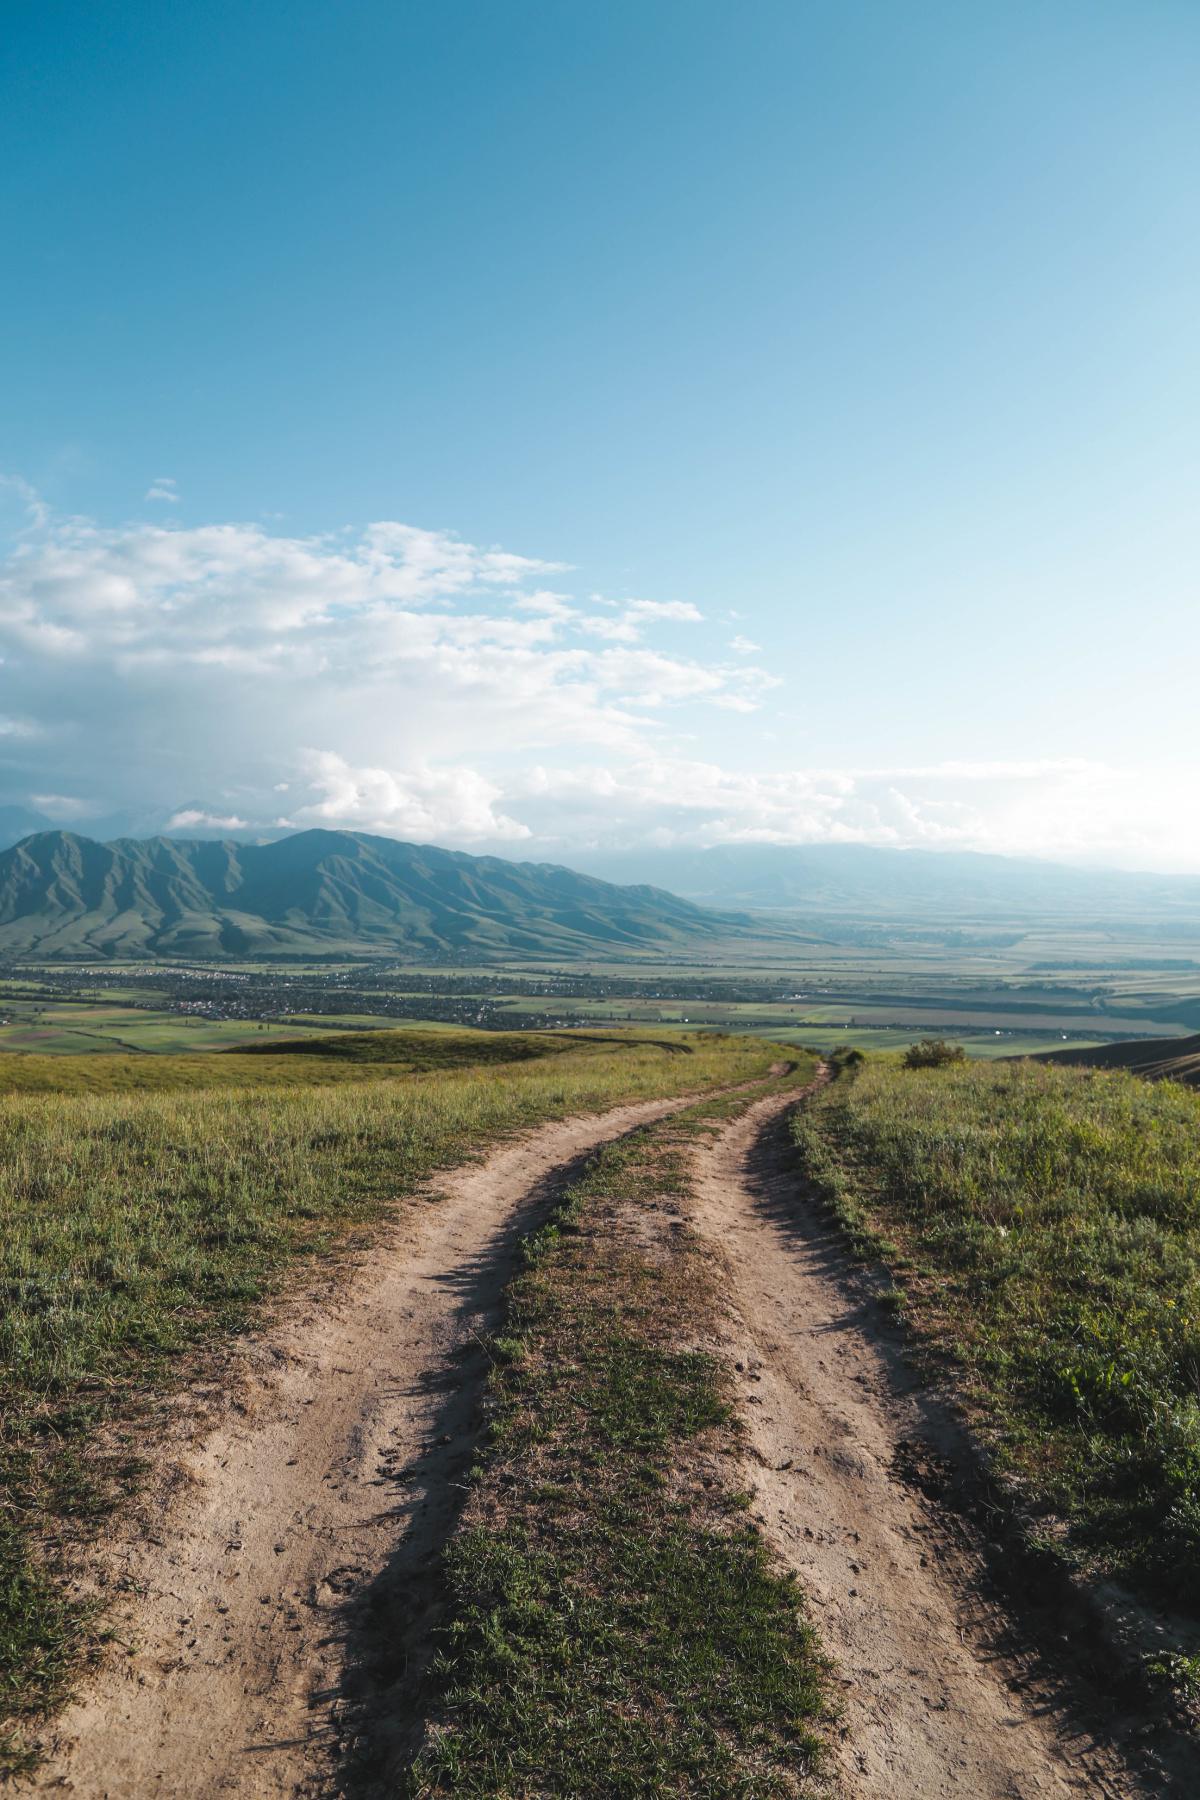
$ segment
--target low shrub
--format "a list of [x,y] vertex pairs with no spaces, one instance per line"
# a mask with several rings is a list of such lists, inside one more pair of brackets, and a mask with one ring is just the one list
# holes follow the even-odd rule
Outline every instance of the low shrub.
[[943,1039],[925,1038],[909,1046],[904,1055],[903,1064],[906,1069],[926,1069],[946,1067],[966,1062],[966,1054],[963,1047]]

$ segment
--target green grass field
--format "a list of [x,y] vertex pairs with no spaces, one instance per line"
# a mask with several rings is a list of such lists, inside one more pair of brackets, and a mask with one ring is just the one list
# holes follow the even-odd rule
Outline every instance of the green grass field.
[[[894,1048],[928,1028],[946,1032],[975,1056],[1027,1054],[1100,1042],[1100,1037],[1079,1030],[1077,1020],[1068,1038],[1060,1029],[1015,1029],[1011,1021],[999,1026],[965,1026],[954,1011],[913,1014],[914,1024],[863,1026],[864,1014],[847,1005],[797,1006],[671,1000],[642,1002],[516,996],[497,1005],[498,1023],[510,1012],[525,1022],[544,1019],[552,1026],[629,1030],[700,1029],[747,1032],[825,1049],[850,1037],[867,1048]],[[145,1058],[190,1056],[204,1050],[259,1050],[312,1032],[320,1037],[338,1029],[448,1031],[464,1029],[424,1020],[403,1027],[384,1016],[364,1013],[296,1014],[266,1023],[248,1019],[182,1015],[168,1010],[81,1000],[72,1002],[13,1004],[0,1025],[0,1065],[17,1054],[30,1057],[135,1054]]]
[[580,1042],[565,1034],[499,1033],[429,1028],[313,1035],[310,1039],[285,1038],[249,1043],[231,1051],[149,1056],[115,1053],[91,1057],[19,1054],[0,1055],[0,1094],[156,1094],[208,1090],[293,1089],[386,1081],[408,1075],[522,1062],[578,1048]]
[[[205,1350],[245,1327],[291,1272],[372,1227],[434,1170],[478,1155],[502,1135],[545,1119],[762,1075],[778,1048],[745,1038],[678,1037],[666,1043],[505,1038],[492,1034],[398,1034],[410,1062],[374,1061],[375,1035],[356,1034],[334,1055],[197,1056],[202,1085],[172,1083],[172,1057],[6,1058],[7,1095],[0,1116],[0,1388],[0,1474],[7,1504],[0,1514],[0,1690],[16,1726],[32,1724],[60,1699],[101,1622],[66,1590],[74,1556],[137,1478],[138,1420],[191,1371]],[[165,1091],[127,1091],[130,1080],[160,1070]],[[12,1083],[31,1069],[54,1088],[21,1092]],[[230,1085],[212,1085],[215,1070],[232,1069]],[[9,1765],[24,1755],[18,1730]]]
[[[902,1052],[919,1034],[911,1026],[868,1029],[847,1025],[826,1026],[806,1025],[792,1029],[755,1032],[783,1042],[808,1046],[826,1054],[840,1046],[849,1044],[865,1050],[886,1054]],[[970,1059],[994,1060],[1017,1057],[1070,1048],[1086,1049],[1095,1041],[1086,1038],[1065,1040],[1064,1034],[989,1029],[978,1031],[950,1031],[945,1034],[950,1043],[961,1046]]]
[[999,1455],[1026,1507],[1037,1509],[1046,1546],[1081,1569],[1121,1578],[1155,1601],[1200,1614],[1200,1094],[1172,1083],[1146,1084],[1127,1074],[1023,1063],[916,1071],[870,1062],[796,1117],[795,1130],[806,1170],[836,1205],[863,1250],[886,1256],[900,1285],[895,1299],[925,1343],[955,1370],[954,1389]]
[[376,1017],[330,1014],[318,1018],[298,1016],[268,1023],[241,1018],[212,1018],[143,1006],[121,1005],[113,1000],[80,1000],[69,1002],[12,1001],[0,1014],[0,1054],[81,1055],[126,1051],[145,1055],[190,1054],[204,1050],[253,1046],[290,1037],[313,1027],[325,1033],[342,1026],[373,1026],[387,1023]]

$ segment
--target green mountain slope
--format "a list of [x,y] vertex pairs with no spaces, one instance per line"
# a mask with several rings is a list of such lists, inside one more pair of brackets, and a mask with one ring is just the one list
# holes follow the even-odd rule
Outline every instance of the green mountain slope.
[[227,842],[123,839],[104,844],[59,830],[34,834],[0,855],[0,954],[62,958],[161,955],[214,958],[372,950],[438,958],[521,954],[566,956],[701,949],[728,936],[739,923],[647,886],[621,887],[553,865],[509,862],[348,832],[312,830],[261,846]]

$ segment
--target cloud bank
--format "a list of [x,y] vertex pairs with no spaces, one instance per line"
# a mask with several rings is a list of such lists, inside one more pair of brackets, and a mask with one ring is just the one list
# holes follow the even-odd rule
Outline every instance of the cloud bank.
[[[0,567],[0,800],[36,806],[79,830],[122,814],[134,829],[210,832],[335,825],[449,843],[569,857],[572,846],[827,841],[995,850],[1169,867],[1197,866],[1200,840],[1191,772],[1155,781],[1080,761],[780,770],[755,768],[751,721],[781,682],[758,662],[759,644],[682,600],[575,595],[570,572],[556,563],[390,520],[325,536],[293,537],[255,523],[178,525],[175,482],[160,476],[147,494],[171,515],[116,527],[53,515],[20,483],[9,484],[25,508]],[[724,717],[720,740],[737,748],[737,768],[696,757],[694,747]]]

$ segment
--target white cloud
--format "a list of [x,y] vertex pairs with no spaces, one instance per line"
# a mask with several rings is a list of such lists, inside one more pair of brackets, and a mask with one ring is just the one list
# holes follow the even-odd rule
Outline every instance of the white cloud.
[[609,619],[599,615],[581,615],[578,619],[578,629],[583,634],[618,643],[637,643],[643,634],[636,622],[626,617]]
[[[757,675],[675,655],[663,638],[697,615],[684,603],[634,601],[596,615],[617,637],[599,635],[568,593],[545,584],[561,565],[393,521],[317,537],[295,537],[253,523],[103,527],[90,520],[33,515],[0,563],[0,655],[22,715],[0,725],[9,789],[88,783],[98,809],[158,807],[177,820],[181,794],[229,791],[240,795],[233,818],[264,822],[275,815],[268,796],[288,789],[297,820],[332,819],[424,835],[513,838],[525,828],[495,803],[499,791],[488,768],[500,747],[509,758],[552,752],[630,756],[662,728],[651,716],[687,706],[754,705],[765,684]],[[194,825],[239,828],[189,803]],[[19,737],[43,737],[36,768]]]
[[293,811],[291,822],[297,826],[338,825],[420,840],[446,835],[460,842],[522,839],[531,836],[529,829],[495,807],[502,790],[475,770],[463,768],[436,769],[421,761],[399,773],[383,768],[353,767],[332,751],[307,751],[302,757],[309,788],[320,797]]
[[570,603],[571,596],[550,590],[539,590],[518,596],[514,602],[516,610],[538,614],[559,623],[566,623],[578,617],[576,610]]
[[626,603],[625,612],[628,618],[636,620],[651,620],[694,623],[703,621],[703,614],[691,603],[674,601],[662,602],[647,600],[634,600]]
[[1200,770],[1121,771],[1079,759],[978,763],[958,762],[910,767],[800,770],[770,773],[732,771],[707,762],[657,756],[620,767],[535,768],[512,792],[509,803],[540,832],[552,832],[557,821],[568,820],[575,842],[621,846],[643,842],[697,846],[740,843],[859,843],[898,848],[955,849],[1160,869],[1200,869]]
[[164,502],[174,505],[179,503],[180,498],[175,480],[169,477],[155,477],[145,496],[145,500]]
[[659,602],[643,599],[632,599],[619,602],[594,593],[589,597],[593,606],[605,608],[617,616],[607,618],[603,613],[573,614],[573,622],[580,633],[612,642],[630,644],[641,641],[646,628],[658,624],[689,624],[702,622],[704,614],[691,603],[677,601]]
[[[0,799],[44,805],[55,817],[96,818],[123,807],[185,829],[250,830],[273,823],[286,803],[290,825],[331,824],[474,846],[528,842],[560,856],[588,843],[847,842],[976,849],[1161,867],[1200,866],[1200,772],[1194,766],[1123,771],[1072,759],[776,769],[732,767],[687,747],[721,743],[723,757],[749,762],[763,751],[763,733],[739,720],[762,709],[780,678],[752,661],[756,646],[739,632],[721,660],[677,653],[678,634],[701,616],[688,602],[616,601],[561,591],[559,565],[395,522],[304,538],[253,524],[100,526],[85,519],[56,520],[21,484],[8,484],[18,513],[0,569],[0,661],[8,710],[0,719]],[[195,794],[220,797],[213,809],[188,799]]]
[[631,702],[644,706],[661,707],[671,703],[699,699],[730,710],[755,711],[765,691],[780,684],[779,679],[756,667],[730,669],[664,655],[650,649],[607,649],[592,655],[589,664],[599,672],[606,686],[622,693]]
[[56,819],[73,819],[87,816],[89,809],[87,803],[76,796],[52,793],[32,793],[29,797],[29,803],[35,808]]
[[185,808],[178,811],[169,818],[164,827],[165,831],[214,830],[234,832],[243,831],[249,828],[249,821],[236,815],[221,815],[197,808]]
[[0,530],[8,530],[15,539],[44,529],[50,520],[50,509],[33,487],[21,477],[0,472]]

